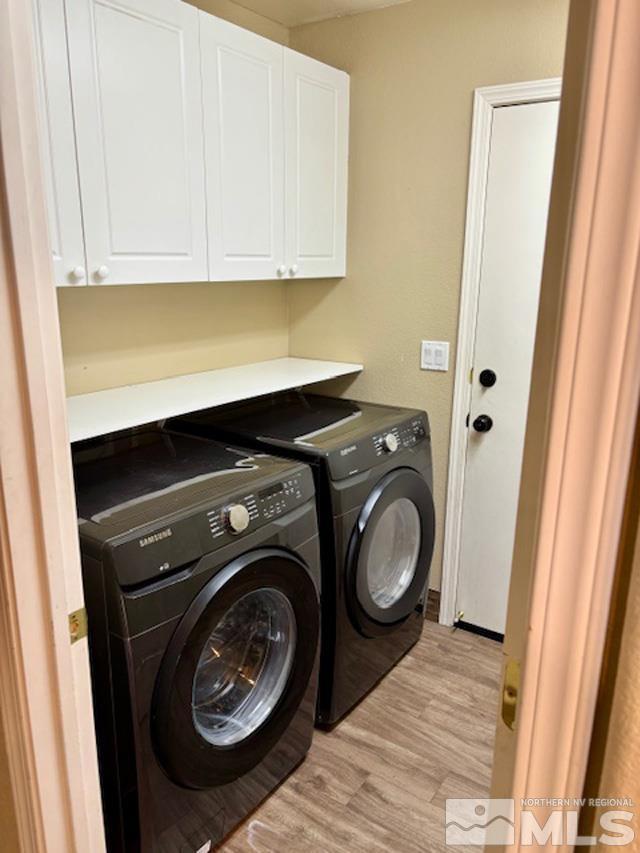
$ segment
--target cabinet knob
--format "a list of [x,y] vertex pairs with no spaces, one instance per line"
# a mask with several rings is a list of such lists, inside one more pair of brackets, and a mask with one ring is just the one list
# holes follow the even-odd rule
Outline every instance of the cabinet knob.
[[105,265],[101,265],[96,271],[96,277],[103,280],[107,278],[109,274],[109,268]]
[[80,280],[85,278],[86,272],[84,266],[75,266],[71,272],[71,276],[76,280]]
[[298,273],[299,269],[298,265],[297,264],[293,264],[290,268],[290,273],[293,277],[294,276]]
[[282,264],[277,268],[277,272],[279,276],[283,276],[285,275],[287,270],[286,265]]

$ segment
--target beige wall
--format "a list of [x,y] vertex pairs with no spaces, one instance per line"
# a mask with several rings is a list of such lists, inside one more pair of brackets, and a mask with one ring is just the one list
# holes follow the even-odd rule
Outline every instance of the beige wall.
[[67,393],[75,394],[170,376],[286,356],[288,352],[288,315],[285,284],[277,282],[224,284],[216,283],[67,288],[58,289]]
[[[637,677],[637,664],[640,654],[640,416],[636,423],[634,447],[629,468],[630,472],[609,616],[609,622],[596,708],[586,780],[583,795],[587,798],[602,798],[627,797],[640,804],[640,715],[636,712],[640,704],[640,681]],[[584,808],[581,815],[581,834],[597,834],[597,822],[603,810]],[[640,838],[636,837],[636,849],[640,849]]]
[[405,5],[292,29],[290,46],[351,73],[351,111],[348,276],[343,282],[317,281],[289,285],[291,355],[362,361],[366,371],[348,386],[328,386],[364,400],[427,408],[432,422],[438,535],[431,585],[438,589],[440,580],[444,506],[454,369],[443,375],[419,370],[420,339],[449,340],[454,361],[464,228],[473,88],[481,86],[553,76],[561,74],[568,4],[565,0],[415,0]]
[[289,40],[289,30],[280,24],[250,10],[245,8],[232,0],[184,0],[192,5],[214,15],[259,34],[265,37],[286,45]]
[[[58,293],[67,393],[74,394],[169,376],[284,356],[288,355],[288,319],[285,284],[277,282],[214,284],[146,285],[121,287],[59,288]],[[288,42],[288,29],[227,0],[187,0],[195,6],[283,44]]]
[[[635,552],[631,555],[623,554],[619,568],[617,592],[621,594],[612,611],[613,622],[609,634],[603,681],[596,717],[592,750],[597,756],[601,753],[599,786],[593,791],[587,790],[587,794],[601,798],[625,797],[638,804],[640,800],[640,774],[638,770],[640,759],[640,716],[638,712],[640,700],[640,681],[637,676],[637,668],[640,651],[640,539],[638,535],[638,491],[636,482],[635,497]],[[640,840],[637,836],[633,850],[640,850]],[[631,557],[628,567],[623,561]],[[621,579],[625,587],[621,591]],[[605,849],[603,844],[598,849]]]

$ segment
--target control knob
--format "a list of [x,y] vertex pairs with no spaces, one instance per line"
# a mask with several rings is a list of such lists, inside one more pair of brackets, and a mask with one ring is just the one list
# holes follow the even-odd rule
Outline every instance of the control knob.
[[236,534],[242,533],[248,528],[250,521],[250,517],[249,512],[243,504],[233,504],[226,509],[224,515],[225,526],[231,533]]
[[390,453],[394,453],[398,449],[399,443],[397,437],[392,433],[388,433],[383,440],[385,450]]

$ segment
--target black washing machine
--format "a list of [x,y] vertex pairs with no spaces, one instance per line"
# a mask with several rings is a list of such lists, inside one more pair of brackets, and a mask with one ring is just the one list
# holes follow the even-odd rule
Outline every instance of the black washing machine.
[[425,595],[434,542],[434,512],[429,422],[425,412],[294,393],[176,419],[172,427],[192,434],[233,438],[310,464],[315,476],[322,556],[322,644],[317,722],[330,727],[358,702],[419,638],[423,624]]
[[186,436],[146,430],[74,447],[74,462],[98,745],[108,850],[142,853],[207,853],[302,761],[311,743],[316,700],[319,641],[319,553],[313,478],[306,465]]

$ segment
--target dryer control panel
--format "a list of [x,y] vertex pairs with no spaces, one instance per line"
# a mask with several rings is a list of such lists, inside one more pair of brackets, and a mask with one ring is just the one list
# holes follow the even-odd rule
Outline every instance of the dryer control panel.
[[328,454],[328,463],[332,479],[336,481],[358,474],[375,466],[403,451],[411,451],[418,448],[421,443],[427,441],[430,435],[428,419],[425,413],[415,412],[408,420],[391,422],[357,441],[340,448]]
[[423,418],[417,417],[408,423],[392,427],[391,429],[373,436],[373,442],[377,456],[382,456],[393,453],[402,448],[409,448],[414,446],[426,437],[426,430]]

